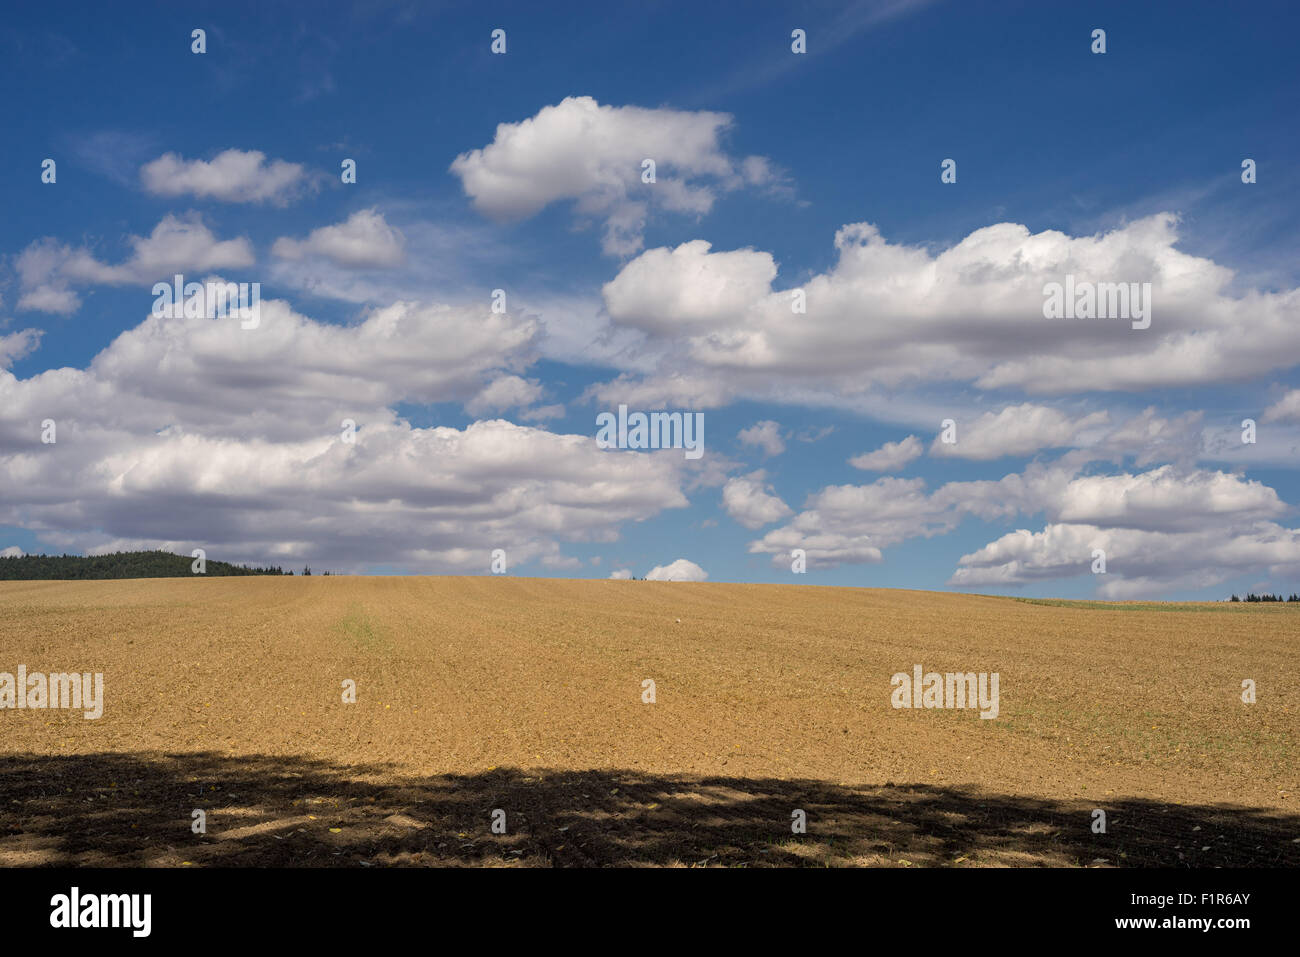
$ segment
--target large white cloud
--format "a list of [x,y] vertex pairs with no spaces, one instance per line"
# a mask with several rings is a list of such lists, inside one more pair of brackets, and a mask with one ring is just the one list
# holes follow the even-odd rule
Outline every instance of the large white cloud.
[[[578,216],[604,221],[603,250],[612,255],[629,255],[641,248],[645,220],[652,207],[695,216],[709,212],[718,192],[747,184],[768,185],[776,178],[771,166],[761,158],[733,159],[722,148],[721,139],[732,118],[724,113],[603,105],[588,96],[577,96],[541,109],[535,116],[516,123],[500,123],[491,144],[459,155],[450,167],[479,211],[500,222],[529,218],[553,202],[575,200]],[[655,162],[655,183],[643,183],[643,160]]]
[[1021,529],[1005,535],[976,552],[964,556],[949,583],[966,588],[987,585],[1005,586],[1060,579],[1091,573],[1096,549],[1105,553],[1106,571],[1095,575],[1099,596],[1114,599],[1160,596],[1175,588],[1205,588],[1239,575],[1266,569],[1272,574],[1294,579],[1300,572],[1300,529],[1289,529],[1272,522],[1256,522],[1237,527],[1221,525],[1183,532],[1154,531],[1130,528],[1102,528],[1085,524],[1050,524],[1038,533]]
[[481,421],[464,428],[415,429],[403,422],[367,420],[351,445],[338,434],[296,442],[207,438],[173,427],[151,437],[71,428],[49,452],[0,458],[0,468],[11,491],[1,512],[7,522],[39,530],[50,540],[96,551],[135,547],[208,548],[214,557],[331,561],[353,570],[375,562],[424,570],[486,570],[491,549],[504,548],[511,565],[541,557],[559,558],[560,542],[611,541],[620,523],[645,519],[666,508],[685,506],[677,470],[664,456],[602,454],[586,436],[558,435],[497,420]]
[[[640,390],[645,397],[691,394],[699,403],[722,404],[733,399],[835,396],[840,401],[900,387],[974,384],[979,389],[1013,389],[1036,394],[1128,391],[1241,380],[1300,363],[1300,337],[1294,336],[1300,289],[1229,294],[1232,270],[1177,249],[1176,217],[1161,213],[1096,236],[1072,237],[1054,230],[1035,233],[1008,222],[979,229],[945,251],[889,243],[870,223],[845,226],[834,237],[839,259],[832,268],[796,286],[775,286],[771,254],[748,249],[715,252],[698,240],[669,249],[650,249],[633,260],[605,288],[607,310],[614,327],[638,330],[645,336],[640,354],[655,365],[650,374],[592,390],[596,396]],[[1081,283],[1151,283],[1151,327],[1133,330],[1129,321],[1044,319],[1044,287],[1069,275]],[[797,312],[801,292],[807,312]]]
[[1288,509],[1273,489],[1259,482],[1229,473],[1199,470],[1183,473],[1168,465],[1139,474],[1091,475],[1073,479],[1046,507],[1054,517],[1067,522],[1158,531],[1189,530],[1217,524],[1225,518],[1250,522],[1280,516]]
[[711,243],[697,239],[672,249],[660,248],[648,250],[627,264],[602,290],[608,312],[620,325],[660,334],[677,335],[690,331],[693,327],[708,328],[723,323],[741,323],[754,303],[767,295],[778,269],[770,254],[747,250],[711,252]]
[[873,563],[883,561],[882,549],[912,537],[937,535],[953,529],[971,509],[962,509],[948,486],[933,494],[927,492],[925,480],[884,477],[868,485],[829,486],[810,496],[802,509],[788,524],[772,530],[748,546],[751,553],[772,555],[774,564],[779,566],[794,547],[806,551],[809,567],[830,567],[842,564]]
[[[1035,465],[995,481],[950,482],[930,493],[923,479],[882,478],[866,486],[830,486],[809,497],[802,511],[748,546],[751,553],[772,555],[775,566],[784,563],[792,548],[804,548],[811,568],[883,561],[882,549],[912,538],[946,534],[970,515],[989,521],[1043,513],[1050,525],[1042,532],[1017,531],[962,559],[950,583],[965,587],[987,584],[1013,584],[1071,576],[1090,569],[1093,547],[1124,555],[1098,583],[1106,595],[1135,594],[1159,595],[1161,588],[1224,581],[1232,572],[1264,566],[1288,567],[1300,561],[1300,531],[1275,524],[1289,509],[1272,488],[1239,475],[1167,465],[1143,472],[1108,475],[1077,475],[1084,462],[1081,458],[1072,464]],[[1161,543],[1180,554],[1158,555]]]
[[[563,568],[562,542],[614,540],[620,524],[686,505],[681,456],[601,451],[591,435],[561,435],[500,420],[479,421],[462,428],[414,428],[391,411],[397,402],[473,401],[528,362],[536,333],[535,322],[479,309],[400,303],[373,311],[355,326],[315,323],[279,301],[264,301],[257,329],[242,329],[238,319],[169,319],[152,315],[119,336],[84,369],[53,369],[24,380],[0,371],[0,524],[27,527],[58,546],[97,551],[136,547],[207,548],[211,558],[300,561],[352,571],[376,563],[419,570],[484,570],[492,548],[505,548],[511,567],[534,558]],[[57,442],[41,443],[42,421],[56,421]]]
[[176,421],[212,434],[289,439],[336,429],[338,415],[385,408],[402,401],[427,403],[469,400],[502,375],[511,374],[530,363],[537,330],[534,320],[492,313],[487,304],[475,308],[401,302],[367,312],[361,322],[348,326],[316,322],[297,313],[281,300],[262,300],[260,326],[245,331],[237,320],[177,319],[148,315],[140,324],[122,333],[84,369],[53,369],[18,384],[7,380],[2,388],[8,410],[0,421],[28,422],[31,417],[79,420],[87,416],[131,428],[157,429]]

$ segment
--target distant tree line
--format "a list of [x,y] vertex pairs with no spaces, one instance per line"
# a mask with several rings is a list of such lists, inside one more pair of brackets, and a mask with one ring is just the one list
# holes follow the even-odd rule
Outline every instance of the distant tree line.
[[[121,552],[96,556],[60,555],[30,555],[0,558],[0,580],[78,580],[199,577],[192,572],[192,558],[160,551]],[[259,567],[206,560],[206,577],[265,575],[293,575],[278,566]]]
[[1248,593],[1244,598],[1240,598],[1235,594],[1231,595],[1230,602],[1300,602],[1300,596],[1294,593],[1285,599],[1280,595],[1267,594],[1259,595],[1252,593]]

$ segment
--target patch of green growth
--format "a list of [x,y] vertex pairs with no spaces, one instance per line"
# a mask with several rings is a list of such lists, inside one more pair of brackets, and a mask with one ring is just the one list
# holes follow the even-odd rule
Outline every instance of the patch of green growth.
[[335,632],[358,648],[371,651],[381,649],[387,646],[388,642],[382,628],[369,617],[361,603],[350,607],[348,613],[335,624]]

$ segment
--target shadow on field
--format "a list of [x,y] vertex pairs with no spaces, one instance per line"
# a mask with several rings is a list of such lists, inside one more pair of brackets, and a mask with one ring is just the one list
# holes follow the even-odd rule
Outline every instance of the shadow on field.
[[[606,865],[940,865],[1297,866],[1300,862],[1300,818],[1229,806],[1171,806],[1135,799],[1103,801],[1108,833],[1092,834],[1092,803],[1033,799],[922,785],[847,788],[818,781],[648,775],[637,771],[526,772],[507,768],[476,775],[399,778],[383,767],[346,767],[300,758],[199,753],[0,757],[0,865],[322,866],[465,865],[601,866]],[[807,834],[791,834],[792,810],[806,811]],[[205,810],[207,834],[192,833],[192,811]],[[492,810],[504,810],[507,834],[493,834]]]

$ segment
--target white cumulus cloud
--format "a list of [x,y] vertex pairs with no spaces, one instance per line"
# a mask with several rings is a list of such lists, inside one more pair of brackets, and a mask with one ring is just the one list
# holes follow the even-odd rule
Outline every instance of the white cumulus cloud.
[[930,455],[963,458],[986,461],[1002,457],[1028,455],[1043,449],[1065,447],[1074,444],[1081,434],[1108,424],[1110,415],[1104,411],[1076,417],[1072,417],[1052,407],[1026,403],[983,414],[969,422],[956,418],[956,442],[946,444],[938,434],[931,445]]
[[141,167],[141,181],[146,191],[158,195],[172,197],[185,195],[234,203],[271,203],[283,206],[302,192],[310,182],[303,165],[277,159],[267,163],[265,154],[256,150],[244,151],[232,148],[221,152],[211,160],[187,160],[178,154],[168,152]]
[[785,450],[785,444],[782,437],[780,424],[771,420],[763,420],[750,427],[740,431],[737,437],[743,444],[755,446],[762,449],[769,456],[776,456],[782,454]]
[[1266,410],[1262,418],[1266,422],[1300,423],[1300,389],[1293,389],[1288,392]]
[[697,582],[706,580],[709,576],[699,565],[686,559],[680,558],[667,565],[654,567],[645,575],[647,581],[676,581]]
[[[80,297],[72,290],[75,286],[149,284],[159,280],[171,281],[175,274],[190,274],[252,266],[255,259],[251,244],[246,238],[222,240],[217,238],[196,212],[181,216],[167,214],[147,237],[137,236],[127,237],[133,253],[127,260],[115,265],[102,262],[86,247],[71,247],[48,238],[33,242],[18,257],[15,264],[22,292],[17,308],[66,314],[74,312],[80,307]],[[146,309],[152,305],[151,296],[147,302]]]
[[[470,402],[503,381],[505,394],[518,386],[511,377],[529,361],[537,331],[534,321],[491,312],[487,304],[472,308],[402,302],[368,312],[358,324],[342,326],[312,321],[279,300],[263,300],[259,327],[243,330],[238,319],[171,319],[149,315],[108,344],[85,368],[56,368],[22,379],[0,369],[0,524],[32,529],[57,547],[95,552],[161,547],[187,554],[195,546],[234,561],[306,562],[343,571],[379,564],[416,571],[485,571],[492,548],[508,547],[512,566],[535,559],[547,567],[575,567],[563,543],[616,541],[619,526],[687,505],[683,460],[669,455],[608,455],[588,435],[564,435],[493,418],[464,426],[415,428],[392,411],[398,403]],[[44,419],[57,422],[57,444],[40,442]]]
[[730,479],[723,487],[722,498],[724,508],[731,517],[746,528],[754,529],[789,516],[793,511],[764,483],[765,475],[761,470],[745,476]]
[[[574,201],[578,218],[603,221],[603,249],[607,254],[625,256],[640,250],[645,221],[653,208],[697,217],[710,211],[719,192],[747,185],[770,185],[776,177],[771,165],[759,158],[735,159],[722,150],[721,139],[733,120],[727,113],[603,105],[589,96],[576,96],[540,110],[535,116],[516,123],[500,123],[491,144],[459,155],[450,167],[479,212],[500,222],[528,219],[553,202]],[[643,182],[643,160],[655,162],[655,183]]]
[[272,254],[280,258],[298,261],[310,256],[318,256],[337,266],[348,268],[390,268],[402,265],[405,261],[405,238],[401,231],[389,225],[382,214],[372,208],[355,212],[344,222],[315,229],[303,241],[281,236],[272,246]]
[[850,459],[849,464],[856,468],[867,471],[890,472],[901,468],[924,453],[921,441],[912,434],[899,441],[886,443],[873,452],[861,454]]
[[[639,388],[647,397],[687,391],[716,404],[742,399],[838,404],[904,388],[944,384],[1039,394],[1139,391],[1245,380],[1300,363],[1300,337],[1294,336],[1300,289],[1231,291],[1233,270],[1178,249],[1177,217],[1163,212],[1095,236],[1072,236],[1053,230],[1034,233],[1021,224],[1002,223],[980,228],[946,250],[890,243],[871,223],[846,224],[835,236],[836,264],[794,286],[776,284],[771,253],[750,249],[714,251],[701,240],[643,252],[605,286],[607,311],[614,328],[639,330],[645,340],[625,357],[624,371],[639,378],[620,384],[624,391]],[[1137,331],[1124,319],[1069,320],[1044,318],[1044,288],[1070,274],[1077,283],[1150,282],[1151,326]],[[806,295],[806,314],[792,314],[792,296],[799,290]]]

